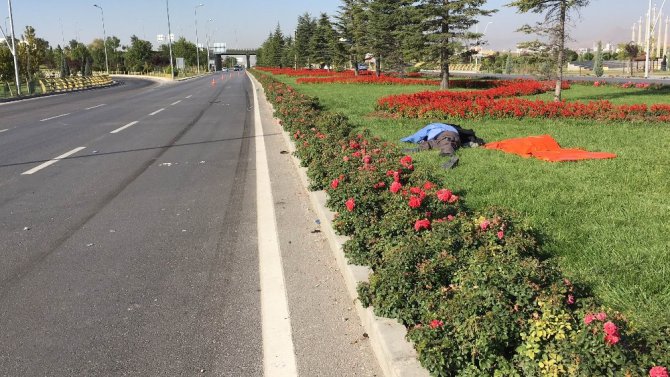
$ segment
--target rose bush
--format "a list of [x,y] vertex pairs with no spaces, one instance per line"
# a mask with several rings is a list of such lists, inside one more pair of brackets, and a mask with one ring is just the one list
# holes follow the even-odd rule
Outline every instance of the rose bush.
[[[339,233],[349,236],[345,251],[350,261],[370,266],[373,271],[368,283],[359,285],[359,298],[364,306],[373,306],[376,314],[399,319],[408,329],[408,339],[413,342],[421,362],[434,376],[667,376],[667,367],[670,363],[670,328],[658,334],[641,333],[622,315],[602,306],[586,289],[567,280],[551,258],[544,254],[532,227],[515,214],[496,208],[477,213],[467,210],[458,194],[438,184],[430,174],[416,171],[411,156],[402,155],[397,146],[371,136],[367,131],[355,133],[345,117],[320,111],[318,102],[263,74],[258,75],[282,125],[292,135],[302,164],[308,167],[313,189],[327,190],[329,207],[337,213],[334,224]],[[515,90],[506,89],[489,93],[489,97],[502,96]],[[536,84],[524,84],[524,90],[538,88]],[[659,107],[655,111],[666,112],[668,107]]]

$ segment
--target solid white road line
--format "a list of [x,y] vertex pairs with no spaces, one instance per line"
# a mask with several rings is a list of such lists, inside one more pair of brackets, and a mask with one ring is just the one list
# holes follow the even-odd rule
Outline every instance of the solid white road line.
[[70,115],[70,113],[65,113],[67,114],[63,114],[56,116],[40,120],[40,122],[43,122],[55,119],[66,116]]
[[111,134],[115,134],[120,132],[126,129],[127,128],[131,127],[136,124],[138,123],[138,121],[134,121],[130,123],[115,130],[110,132]]
[[185,99],[188,99],[192,97],[192,95],[188,95],[190,96],[185,97]]
[[165,110],[165,108],[162,108],[158,110],[149,114],[149,116],[152,116],[157,114]]
[[87,147],[78,147],[55,158],[40,165],[21,174],[22,175],[31,175],[49,166],[54,164],[59,161],[76,153],[86,148]]
[[99,105],[87,108],[84,110],[90,110],[101,107],[107,105],[105,104],[101,104]]
[[8,131],[8,129],[2,129],[1,131],[0,129],[0,133],[2,133]]
[[171,106],[173,106],[180,103],[182,101],[180,100],[177,101],[171,104]]
[[298,376],[295,358],[287,296],[282,265],[281,251],[279,247],[273,196],[271,190],[271,184],[256,89],[255,85],[252,80],[254,95],[254,108],[255,137],[257,188],[257,224],[260,278],[264,375],[273,377]]

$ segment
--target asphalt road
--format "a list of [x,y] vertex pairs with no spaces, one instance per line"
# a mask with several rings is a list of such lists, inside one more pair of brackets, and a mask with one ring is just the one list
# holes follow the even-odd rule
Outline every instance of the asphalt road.
[[[263,363],[257,234],[256,201],[253,101],[251,85],[245,75],[236,73],[213,75],[180,83],[159,83],[137,79],[123,79],[120,86],[0,105],[0,375],[206,375],[235,376],[263,376]],[[303,334],[301,323],[321,320],[300,314],[335,305],[331,312],[352,310],[337,274],[326,260],[324,274],[317,278],[333,280],[329,294],[302,299],[315,277],[295,269],[313,262],[314,253],[327,247],[287,243],[281,251],[292,255],[285,267],[293,328],[300,375],[378,375],[378,370],[357,319],[323,314],[348,323],[344,333],[335,333],[324,344],[315,346],[308,337],[319,337],[319,331]],[[277,220],[283,243],[286,238],[301,239],[307,225]],[[276,188],[279,198],[300,190],[296,185]],[[291,210],[291,216],[310,216],[308,207]]]

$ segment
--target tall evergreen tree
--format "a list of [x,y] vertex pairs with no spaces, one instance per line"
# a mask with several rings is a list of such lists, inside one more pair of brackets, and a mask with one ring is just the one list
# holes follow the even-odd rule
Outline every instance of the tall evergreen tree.
[[327,14],[326,13],[322,13],[319,18],[315,31],[310,41],[310,48],[311,55],[310,57],[312,62],[320,65],[320,67],[326,66],[330,67],[332,66],[333,58],[337,51],[336,45],[338,41],[336,34]]
[[295,64],[300,67],[310,66],[310,56],[313,55],[311,50],[310,41],[311,41],[316,29],[316,22],[308,12],[298,17],[298,20],[295,32],[295,43],[294,54]]
[[427,38],[426,51],[428,56],[439,63],[441,75],[441,89],[449,88],[449,60],[462,46],[463,40],[479,38],[481,34],[469,32],[470,27],[478,23],[477,17],[488,16],[497,10],[486,10],[482,9],[487,0],[422,0],[420,5],[423,15],[422,29]]
[[561,101],[561,90],[563,78],[563,67],[565,63],[565,57],[566,41],[570,38],[566,27],[571,16],[571,11],[587,6],[591,0],[515,0],[508,4],[508,6],[516,7],[519,13],[524,13],[531,12],[540,14],[544,14],[544,21],[538,23],[534,26],[524,25],[520,30],[527,33],[536,33],[540,35],[546,35],[549,39],[548,45],[551,51],[554,51],[556,56],[555,62],[557,79],[555,88],[554,101]]
[[596,76],[599,77],[603,76],[604,72],[603,65],[603,59],[602,42],[598,41],[596,53],[594,57],[594,60],[593,71]]
[[405,17],[407,13],[407,7],[413,6],[414,1],[408,0],[370,0],[369,4],[368,13],[369,20],[368,25],[369,37],[367,46],[374,55],[376,63],[376,73],[378,77],[381,73],[381,63],[388,61],[389,66],[401,67],[403,63],[402,38],[402,32],[407,20]]
[[340,6],[336,16],[335,15],[336,22],[334,26],[339,36],[342,41],[346,52],[356,75],[358,75],[358,63],[364,60],[366,39],[367,14],[365,10],[366,4],[365,0],[343,0],[343,4]]

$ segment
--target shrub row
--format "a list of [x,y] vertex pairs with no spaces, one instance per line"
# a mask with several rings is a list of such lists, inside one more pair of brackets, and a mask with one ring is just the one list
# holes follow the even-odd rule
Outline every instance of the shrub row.
[[394,117],[423,118],[479,118],[483,117],[504,118],[568,118],[629,121],[656,121],[665,122],[670,121],[670,104],[656,104],[649,106],[645,104],[625,105],[614,105],[609,101],[571,102],[563,101],[559,102],[513,98],[517,96],[538,94],[551,90],[551,83],[530,81],[508,81],[497,87],[482,91],[455,92],[443,91],[388,96],[378,100],[377,109]]
[[350,236],[344,247],[349,262],[371,266],[373,272],[368,283],[359,286],[359,298],[364,306],[373,306],[376,314],[399,319],[408,329],[408,339],[413,342],[422,364],[435,376],[668,376],[666,366],[670,365],[670,328],[655,334],[642,333],[621,314],[603,307],[585,288],[566,279],[554,262],[543,253],[533,229],[516,215],[500,208],[473,211],[466,208],[458,194],[437,184],[430,173],[416,171],[411,157],[402,154],[396,145],[371,136],[366,130],[355,134],[345,116],[321,111],[317,100],[306,96],[264,74],[253,72],[262,83],[284,129],[292,135],[297,148],[296,154],[307,168],[312,190],[326,190],[329,195],[328,206],[337,213],[334,223],[337,232]]

